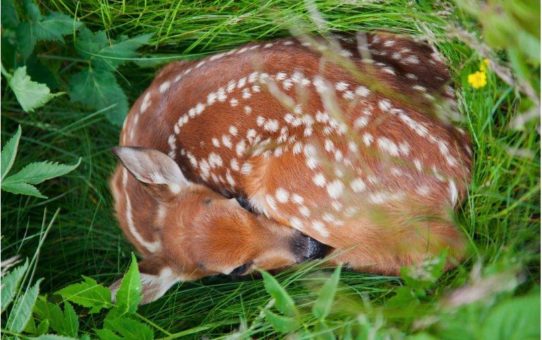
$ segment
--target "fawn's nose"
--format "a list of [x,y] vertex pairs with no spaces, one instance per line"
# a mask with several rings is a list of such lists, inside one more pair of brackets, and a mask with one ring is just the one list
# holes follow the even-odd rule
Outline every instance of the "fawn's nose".
[[291,244],[294,255],[295,254],[297,263],[302,262],[310,260],[320,259],[326,256],[332,248],[310,237],[298,232],[294,237]]

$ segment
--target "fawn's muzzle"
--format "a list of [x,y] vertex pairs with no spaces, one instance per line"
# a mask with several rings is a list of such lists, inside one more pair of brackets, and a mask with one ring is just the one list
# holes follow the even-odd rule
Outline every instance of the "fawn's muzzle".
[[292,245],[293,251],[296,257],[297,263],[302,262],[310,260],[320,259],[326,256],[332,248],[312,238],[301,233],[297,233],[293,240]]

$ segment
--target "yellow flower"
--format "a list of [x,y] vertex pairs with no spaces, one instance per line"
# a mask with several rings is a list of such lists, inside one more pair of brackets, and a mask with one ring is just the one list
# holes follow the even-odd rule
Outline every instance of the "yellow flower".
[[477,89],[486,86],[487,82],[486,73],[483,71],[478,71],[468,75],[468,82],[473,88]]

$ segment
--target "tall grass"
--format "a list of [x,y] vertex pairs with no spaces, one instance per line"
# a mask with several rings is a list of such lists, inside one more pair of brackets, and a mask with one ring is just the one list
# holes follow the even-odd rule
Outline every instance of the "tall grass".
[[[469,241],[469,255],[465,263],[442,278],[427,301],[438,309],[438,301],[447,293],[468,282],[473,268],[480,266],[481,276],[510,271],[518,274],[522,282],[517,291],[500,296],[505,299],[517,294],[539,289],[540,259],[540,145],[539,126],[537,120],[528,122],[522,131],[511,130],[509,121],[524,110],[524,100],[518,91],[498,79],[490,70],[487,87],[475,90],[466,82],[467,75],[477,69],[481,57],[461,42],[448,36],[449,24],[454,21],[477,31],[476,22],[452,4],[442,1],[395,1],[391,2],[317,1],[316,6],[327,23],[325,27],[316,27],[304,1],[215,1],[173,2],[161,0],[133,1],[88,0],[81,3],[62,0],[41,1],[40,6],[75,16],[94,29],[103,29],[112,36],[153,33],[152,46],[145,51],[150,56],[145,67],[130,64],[120,69],[121,83],[132,102],[151,81],[156,67],[147,67],[167,60],[196,58],[253,41],[288,35],[293,28],[309,31],[350,31],[380,29],[421,36],[429,31],[450,64],[464,120],[463,125],[472,135],[475,158],[473,179],[468,198],[456,215]],[[107,284],[118,278],[128,265],[132,248],[122,236],[113,214],[107,182],[116,163],[110,149],[118,143],[119,129],[108,122],[102,112],[89,112],[63,98],[56,99],[36,113],[22,113],[11,91],[2,91],[2,142],[15,131],[17,124],[22,124],[25,133],[21,142],[18,164],[25,164],[38,158],[53,159],[72,165],[80,156],[83,162],[78,169],[67,176],[47,182],[40,187],[50,198],[44,200],[3,193],[2,198],[2,257],[6,258],[13,255],[31,256],[39,241],[44,208],[61,210],[41,249],[35,276],[45,278],[41,290],[52,292],[87,275]],[[248,278],[237,280],[215,277],[176,285],[163,299],[142,308],[141,314],[172,334],[218,337],[240,329],[248,330],[245,335],[257,337],[274,335],[271,326],[258,315],[269,299],[260,280]],[[377,319],[377,311],[403,284],[398,278],[345,271],[341,278],[340,296],[344,304],[344,323],[353,322],[363,313]],[[299,305],[309,305],[314,286],[321,282],[319,271],[311,263],[279,273],[278,278]],[[419,315],[387,315],[384,322],[389,327],[408,332]],[[59,81],[64,82],[63,73],[77,65],[77,61],[63,60],[57,49],[45,49],[40,58],[60,58]],[[85,330],[95,327],[96,318],[86,318]],[[307,325],[315,324],[317,320],[307,319]]]

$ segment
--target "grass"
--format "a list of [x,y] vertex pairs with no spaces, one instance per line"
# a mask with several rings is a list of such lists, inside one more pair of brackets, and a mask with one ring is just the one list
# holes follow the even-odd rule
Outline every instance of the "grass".
[[[349,1],[324,1],[316,3],[330,30],[348,31],[383,29],[420,36],[428,30],[435,35],[439,47],[450,63],[466,128],[472,136],[475,156],[474,175],[467,199],[456,216],[469,241],[469,256],[463,265],[445,275],[424,299],[429,309],[439,312],[442,296],[471,281],[473,269],[480,265],[481,277],[510,272],[517,273],[521,282],[516,290],[498,294],[480,303],[486,312],[502,301],[539,289],[540,261],[540,139],[538,122],[530,121],[521,132],[509,128],[509,121],[524,110],[525,98],[490,72],[487,86],[476,91],[467,84],[467,75],[478,68],[480,57],[462,43],[446,35],[449,20],[439,14],[441,2],[421,1],[368,2],[360,7]],[[118,143],[119,128],[111,125],[102,112],[90,112],[61,96],[33,114],[22,112],[11,91],[2,91],[2,142],[6,141],[20,123],[23,129],[19,157],[13,170],[36,159],[47,159],[73,164],[81,157],[82,165],[69,175],[42,184],[39,189],[50,198],[45,200],[3,193],[2,198],[2,258],[18,254],[31,257],[38,243],[43,219],[49,220],[57,208],[60,212],[40,251],[36,277],[43,277],[42,292],[52,292],[80,279],[81,275],[91,276],[105,284],[113,282],[128,266],[133,249],[123,237],[112,212],[112,201],[108,188],[108,180],[116,163],[110,149]],[[190,59],[231,48],[247,42],[288,35],[291,28],[319,31],[312,22],[305,3],[300,1],[250,1],[172,2],[156,0],[126,2],[118,1],[86,0],[82,3],[60,0],[41,1],[41,7],[76,16],[94,30],[103,29],[111,36],[154,33],[152,44],[146,51],[155,63],[171,59]],[[248,278],[239,280],[216,277],[177,285],[161,300],[141,308],[140,314],[164,330],[161,335],[222,337],[240,329],[252,337],[276,336],[270,324],[259,316],[260,310],[270,302],[261,280]],[[359,322],[361,314],[366,315],[372,327],[377,328],[379,316],[383,316],[381,328],[410,333],[419,315],[407,312],[397,314],[380,310],[403,284],[398,278],[347,272],[341,276],[339,317],[328,326],[332,328]],[[308,264],[282,272],[278,277],[299,306],[309,306],[316,287],[321,284],[321,271]],[[120,69],[120,82],[132,103],[151,81],[156,67],[141,67],[131,64]],[[477,30],[476,22],[450,4],[443,3],[453,10],[452,19],[473,30]],[[64,86],[62,73],[78,66],[76,61],[64,60],[59,71],[60,87]],[[100,317],[86,317],[82,329],[90,330],[100,322]],[[62,57],[57,49],[45,50],[41,58]],[[307,329],[319,324],[316,319],[305,317],[303,326]],[[527,156],[516,155],[517,149],[528,152]],[[465,328],[474,327],[472,319],[465,323]]]

